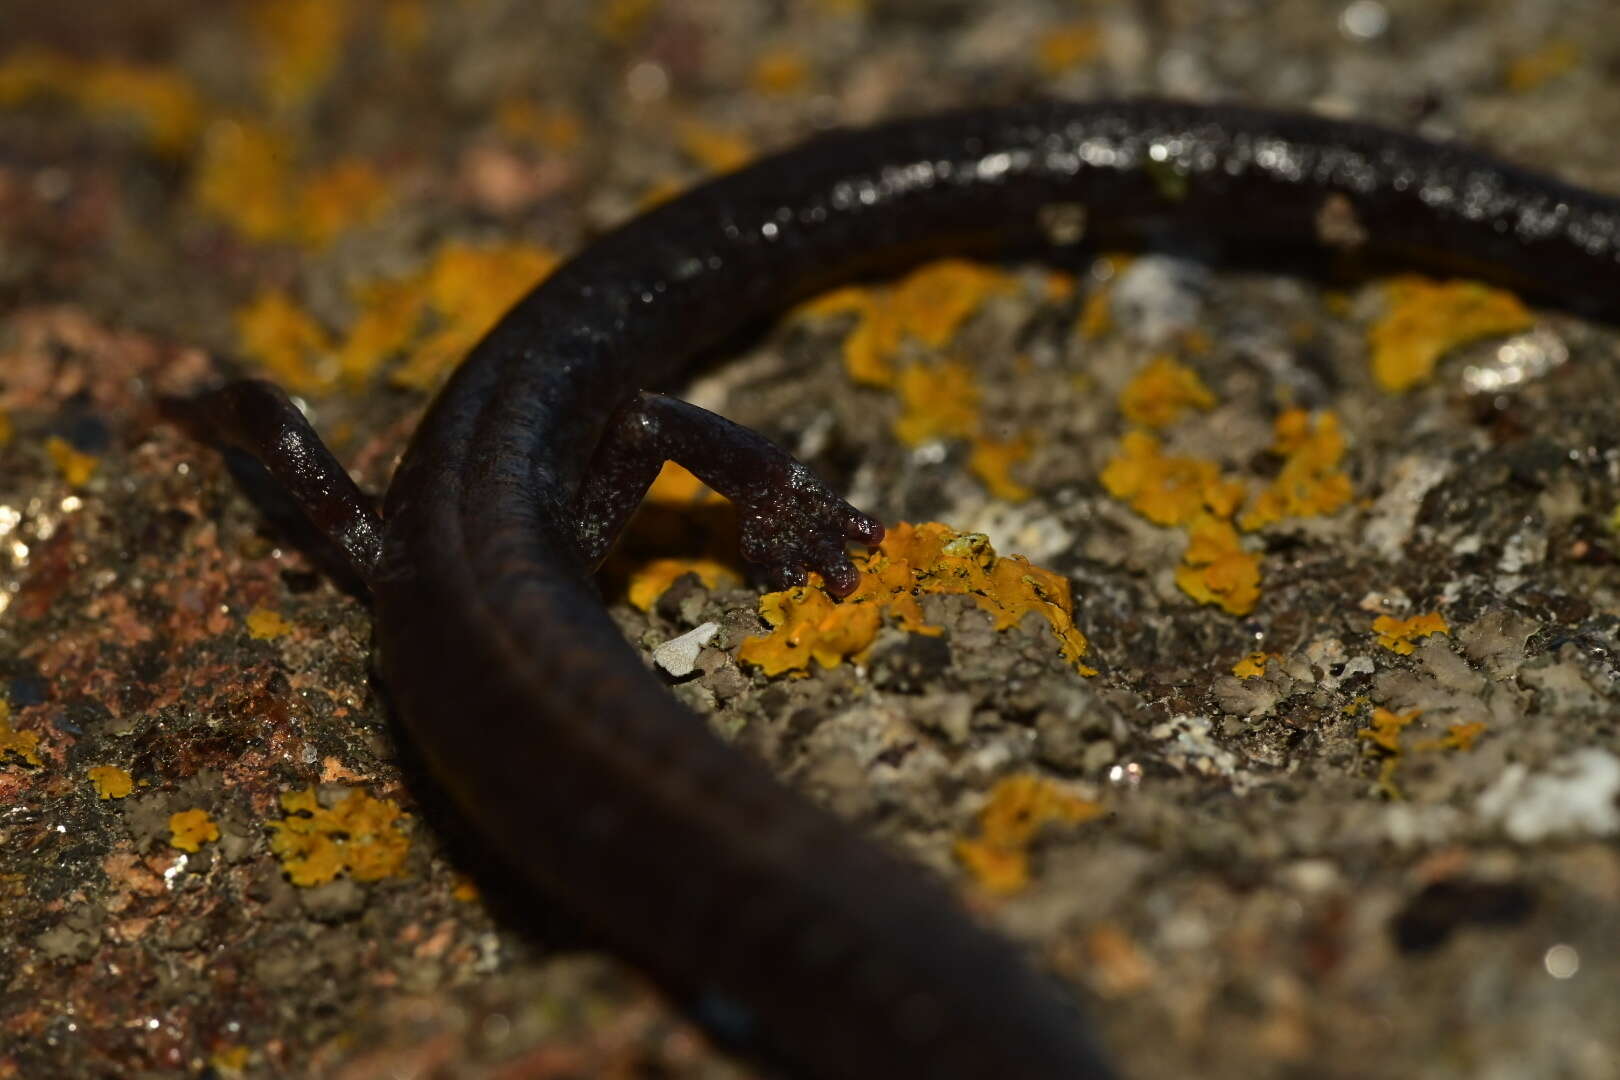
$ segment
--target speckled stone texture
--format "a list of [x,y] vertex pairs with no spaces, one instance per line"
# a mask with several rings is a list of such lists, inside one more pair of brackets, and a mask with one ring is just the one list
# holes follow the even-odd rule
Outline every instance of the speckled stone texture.
[[[464,883],[480,856],[418,787],[368,668],[370,618],[271,499],[161,419],[158,401],[242,361],[235,313],[266,286],[284,287],[331,329],[356,319],[351,282],[404,273],[451,240],[575,249],[664,189],[706,174],[690,125],[780,148],[819,128],[970,103],[1142,93],[1314,109],[1478,144],[1598,190],[1620,193],[1620,21],[1602,0],[995,3],[676,0],[647,4],[468,2],[330,5],[357,14],[340,62],[312,99],[282,106],[300,161],[328,164],[349,153],[379,166],[393,196],[386,211],[321,249],[250,239],[200,209],[194,158],[158,152],[125,124],[57,99],[0,100],[0,475],[0,679],[12,729],[39,735],[40,766],[0,759],[0,1078],[130,1076],[743,1077],[759,1070],[723,1056],[639,977],[510,897],[477,897]],[[998,635],[970,603],[931,597],[923,607],[942,639],[885,631],[864,665],[769,681],[737,665],[736,644],[759,629],[755,590],[680,583],[647,614],[614,608],[631,641],[650,649],[711,620],[721,628],[673,691],[807,793],[956,882],[975,908],[1073,984],[1129,1076],[1620,1077],[1620,536],[1620,333],[1549,305],[1526,332],[1457,349],[1429,385],[1395,397],[1367,374],[1365,331],[1381,310],[1377,282],[1172,239],[1119,268],[1079,267],[1080,295],[1108,288],[1112,328],[1090,341],[1075,333],[1076,307],[1044,297],[1039,268],[1015,268],[1029,286],[986,303],[940,354],[973,361],[989,430],[1039,435],[1016,477],[1038,495],[1017,505],[990,499],[955,441],[905,448],[890,432],[895,396],[848,382],[837,323],[784,322],[699,379],[690,396],[776,439],[885,520],[942,520],[1069,575],[1098,677],[1081,679],[1033,622]],[[1261,601],[1242,619],[1193,604],[1172,582],[1183,536],[1145,523],[1097,482],[1124,429],[1118,391],[1158,351],[1175,351],[1200,372],[1219,404],[1174,428],[1173,446],[1257,481],[1270,475],[1271,420],[1285,403],[1335,410],[1348,439],[1352,508],[1264,530]],[[175,69],[217,107],[257,110],[262,10],[181,0],[105,6],[13,0],[0,50],[24,43]],[[404,877],[295,887],[268,848],[280,794],[314,785],[400,801],[412,842]],[[951,855],[998,778],[1033,770],[1105,805],[1106,817],[1041,835],[1029,889],[1006,900],[983,896]],[[307,396],[315,419],[363,487],[380,491],[427,395],[379,378]],[[578,132],[566,150],[514,141],[499,119],[514,101],[570,110]],[[1362,730],[1374,707],[1422,711],[1387,782]],[[1377,645],[1373,619],[1439,610],[1452,628],[1401,655]],[[222,834],[194,854],[170,846],[170,814],[205,808]],[[89,768],[119,766],[136,782],[126,799],[98,799]],[[1460,724],[1484,726],[1472,749],[1416,749]],[[1261,678],[1238,679],[1232,665],[1253,650],[1277,654]],[[89,481],[72,487],[62,445],[96,459]],[[785,54],[803,63],[801,77],[761,75],[761,60]],[[246,616],[275,611],[291,629],[256,638]]]

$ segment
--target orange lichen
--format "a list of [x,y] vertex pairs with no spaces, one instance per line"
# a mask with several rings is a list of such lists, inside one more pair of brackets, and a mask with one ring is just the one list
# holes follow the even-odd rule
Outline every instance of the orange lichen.
[[1014,288],[1015,279],[1003,272],[960,259],[945,259],[924,265],[886,289],[849,287],[832,291],[799,308],[799,316],[813,318],[853,314],[858,317],[843,343],[845,370],[856,383],[896,390],[903,407],[892,427],[897,438],[911,447],[937,439],[968,439],[973,443],[969,465],[996,497],[1017,500],[1028,498],[1030,491],[1010,478],[1010,466],[1029,457],[1030,443],[1024,434],[1001,440],[986,434],[979,408],[983,392],[971,367],[958,361],[898,363],[906,341],[913,341],[930,350],[941,350],[988,298]]
[[760,600],[759,614],[772,629],[768,635],[745,638],[739,647],[738,660],[761,668],[768,677],[790,672],[806,673],[812,660],[824,667],[832,667],[849,658],[862,658],[875,639],[882,622],[883,608],[879,603],[854,602],[836,603],[817,583],[763,595]]
[[1091,341],[1101,338],[1113,327],[1110,291],[1104,286],[1089,294],[1084,301],[1077,324],[1077,331],[1084,340]]
[[1018,556],[999,559],[984,535],[957,533],[943,525],[901,523],[891,529],[879,550],[854,557],[860,580],[853,595],[836,604],[815,579],[807,586],[766,594],[760,600],[760,614],[773,629],[768,635],[746,638],[739,648],[738,659],[763,669],[767,675],[807,671],[812,660],[826,668],[850,658],[861,659],[874,640],[886,616],[908,632],[936,635],[943,631],[926,623],[918,597],[927,593],[972,595],[979,607],[992,615],[996,630],[1007,630],[1032,612],[1044,617],[1057,639],[1060,654],[1083,674],[1095,674],[1081,659],[1089,646],[1072,621],[1072,598],[1067,580]]
[[722,503],[727,500],[707,486],[703,481],[679,464],[671,461],[665,463],[644,497],[645,502],[669,506],[685,506]]
[[1239,519],[1239,524],[1247,531],[1254,531],[1289,517],[1300,518],[1334,513],[1348,503],[1352,493],[1349,477],[1339,467],[1346,446],[1335,413],[1325,411],[1313,416],[1307,410],[1295,408],[1284,411],[1275,422],[1276,437],[1272,449],[1284,458],[1283,466],[1274,480],[1255,497]]
[[1417,275],[1400,275],[1385,283],[1387,306],[1386,314],[1368,329],[1373,375],[1383,390],[1401,392],[1429,379],[1440,356],[1452,348],[1484,338],[1522,331],[1532,325],[1532,314],[1514,294],[1472,281],[1462,280],[1439,282]]
[[948,362],[935,367],[919,364],[909,366],[900,371],[896,391],[902,403],[902,411],[893,424],[893,432],[899,440],[909,446],[917,446],[938,438],[966,438],[976,433],[979,426],[978,410],[981,393],[974,371],[964,363]]
[[349,791],[331,807],[323,807],[313,787],[284,793],[279,800],[287,816],[268,825],[273,831],[269,847],[279,858],[290,881],[299,886],[313,886],[332,881],[345,869],[357,881],[371,881],[402,874],[410,842],[401,825],[401,811],[393,800],[374,799],[358,788]]
[[1167,354],[1156,357],[1126,385],[1120,396],[1120,408],[1125,417],[1133,423],[1147,428],[1163,428],[1180,419],[1189,409],[1208,410],[1216,404],[1215,397],[1196,372]]
[[1359,729],[1357,735],[1367,743],[1369,750],[1381,756],[1378,785],[1387,798],[1397,802],[1405,797],[1394,778],[1402,758],[1403,749],[1401,745],[1402,734],[1421,714],[1422,710],[1414,709],[1404,713],[1396,713],[1378,706],[1374,711],[1371,727]]
[[100,462],[92,455],[81,452],[65,439],[53,435],[46,439],[45,450],[65,482],[72,488],[81,488],[88,484]]
[[218,218],[250,241],[261,242],[287,239],[295,221],[294,178],[292,170],[293,149],[286,136],[258,123],[243,119],[218,121],[208,128],[193,174],[193,196],[201,208]]
[[1395,775],[1406,753],[1442,752],[1447,750],[1468,751],[1486,730],[1486,724],[1477,722],[1449,725],[1446,735],[1403,746],[1405,731],[1423,714],[1421,709],[1413,709],[1400,714],[1378,706],[1374,709],[1370,727],[1358,729],[1357,736],[1367,744],[1368,750],[1381,758],[1378,786],[1389,799],[1398,800],[1405,798],[1395,780]]
[[992,296],[1010,291],[1016,281],[1007,273],[960,259],[944,259],[924,264],[888,288],[842,288],[801,307],[800,315],[825,316],[852,312],[860,316],[842,347],[846,371],[857,384],[892,387],[897,377],[895,361],[903,343],[910,338],[936,351],[946,345],[961,327]]
[[1228,521],[1206,513],[1192,524],[1188,546],[1175,575],[1176,584],[1188,595],[1200,603],[1217,605],[1231,615],[1245,615],[1252,611],[1258,600],[1260,579],[1259,555],[1243,550],[1237,532]]
[[387,185],[374,165],[359,158],[346,157],[311,175],[302,185],[297,216],[299,240],[307,246],[316,249],[323,248],[343,232],[376,219],[386,208],[391,198]]
[[315,251],[325,247],[345,231],[373,220],[390,204],[391,192],[375,164],[350,156],[305,173],[298,170],[296,146],[286,132],[245,118],[215,122],[208,129],[194,174],[193,195],[201,208],[253,242],[296,244]]
[[405,279],[364,281],[355,285],[351,291],[359,313],[338,351],[338,368],[345,385],[359,387],[369,380],[385,362],[402,353],[415,336],[429,306],[429,297],[425,277],[419,274]]
[[758,56],[749,77],[749,82],[753,89],[761,93],[776,95],[787,95],[801,90],[809,83],[810,67],[802,53],[790,48],[777,48],[765,52]]
[[99,798],[105,800],[126,798],[134,789],[134,781],[130,774],[123,769],[115,766],[96,766],[87,770],[87,774],[95,788]]
[[294,629],[293,625],[280,614],[268,608],[256,607],[245,616],[244,621],[250,636],[256,640],[269,640],[290,634]]
[[1034,492],[1011,477],[1011,468],[1029,458],[1034,443],[1028,434],[1020,434],[1008,439],[1000,440],[977,434],[972,439],[968,468],[985,486],[992,496],[1012,502],[1017,502],[1029,499]]
[[1387,615],[1380,616],[1372,623],[1372,629],[1378,636],[1378,644],[1401,655],[1410,655],[1414,650],[1414,639],[1436,634],[1449,634],[1450,629],[1444,618],[1437,612],[1416,615],[1404,620]]
[[331,339],[324,328],[285,292],[276,288],[262,290],[255,299],[236,313],[236,327],[241,351],[266,370],[274,380],[295,393],[320,393],[331,389],[336,381],[338,369]]
[[502,103],[497,109],[496,120],[502,132],[511,137],[527,141],[553,152],[564,153],[577,149],[583,140],[584,124],[578,112],[563,106],[539,106],[527,100],[513,99]]
[[63,100],[93,115],[135,122],[156,150],[179,154],[191,145],[202,128],[204,109],[193,87],[174,71],[115,61],[87,61],[43,49],[23,48],[12,52],[0,66],[0,106],[13,106],[30,99],[46,97]]
[[685,154],[711,172],[722,173],[733,171],[752,160],[756,153],[752,144],[743,136],[717,129],[693,119],[687,118],[677,122],[675,132],[678,144]]
[[1230,516],[1242,496],[1242,484],[1221,478],[1219,467],[1214,461],[1163,454],[1159,439],[1145,432],[1133,430],[1124,435],[1119,453],[1106,464],[1100,480],[1111,495],[1129,502],[1132,508],[1152,522],[1162,525],[1187,525],[1207,511],[1221,517]]
[[1400,740],[1403,732],[1422,715],[1422,709],[1413,709],[1403,713],[1397,713],[1382,707],[1375,707],[1370,726],[1357,730],[1358,737],[1388,753],[1399,753],[1401,749]]
[[640,33],[656,10],[658,0],[607,0],[597,8],[595,26],[598,34],[616,44],[625,44]]
[[0,448],[3,448],[9,444],[14,436],[14,427],[10,415],[0,410]]
[[1512,92],[1525,92],[1536,88],[1575,69],[1581,61],[1581,49],[1577,43],[1568,39],[1558,39],[1546,43],[1530,52],[1515,58],[1509,65],[1505,75],[1505,83]]
[[1037,67],[1044,76],[1053,77],[1096,57],[1102,48],[1103,38],[1100,29],[1093,23],[1078,23],[1052,28],[1044,33],[1037,42],[1036,59]]
[[407,54],[414,52],[426,41],[430,28],[428,0],[384,0],[382,15],[382,26],[384,39],[392,53]]
[[1270,660],[1277,658],[1275,654],[1270,654],[1262,652],[1251,652],[1234,664],[1231,670],[1233,675],[1239,678],[1248,679],[1263,676]]
[[263,82],[267,96],[274,107],[284,109],[304,104],[328,80],[339,58],[350,20],[350,5],[329,0],[257,0],[250,9],[250,18],[261,53]]
[[1413,745],[1412,750],[1417,751],[1457,750],[1462,751],[1470,750],[1487,729],[1485,723],[1477,722],[1450,725],[1445,736],[1424,741]]
[[983,889],[997,895],[1008,896],[1022,891],[1030,882],[1030,849],[1042,829],[1051,824],[1079,825],[1103,815],[1103,806],[1068,792],[1049,779],[1031,774],[1019,774],[999,780],[979,816],[977,836],[959,838],[953,847],[955,855]]
[[728,586],[740,585],[741,579],[734,569],[716,560],[706,558],[686,559],[667,558],[655,560],[636,569],[628,584],[627,597],[631,605],[642,611],[648,611],[677,580],[688,573],[696,574],[707,588],[713,589],[723,583]]
[[0,697],[0,763],[4,763],[8,757],[19,759],[23,764],[37,767],[43,764],[38,754],[39,736],[33,732],[13,730],[10,721],[10,705]]
[[520,244],[483,249],[453,242],[441,249],[425,272],[424,280],[428,309],[436,318],[438,327],[414,348],[409,359],[392,373],[391,379],[398,385],[421,390],[433,388],[508,309],[556,266],[559,257],[547,249]]
[[228,1043],[217,1046],[209,1056],[209,1063],[212,1068],[227,1077],[243,1076],[251,1060],[251,1049],[245,1045]]
[[220,830],[207,811],[202,809],[191,809],[174,813],[169,817],[170,845],[182,851],[193,853],[198,852],[203,844],[217,841],[220,837]]

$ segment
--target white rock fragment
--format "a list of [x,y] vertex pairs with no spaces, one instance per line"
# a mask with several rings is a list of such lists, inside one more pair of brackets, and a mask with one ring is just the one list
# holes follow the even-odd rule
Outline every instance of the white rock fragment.
[[680,678],[689,675],[695,670],[696,661],[702,649],[718,632],[720,627],[717,622],[709,621],[686,633],[665,642],[654,648],[652,655],[655,663],[672,677]]
[[1384,492],[1376,501],[1363,530],[1363,538],[1384,558],[1397,558],[1410,538],[1419,512],[1428,492],[1443,481],[1451,471],[1451,467],[1444,459],[1415,455],[1403,458],[1394,465]]
[[1577,835],[1602,836],[1620,832],[1620,758],[1604,750],[1589,747],[1555,760],[1542,772],[1532,774],[1524,764],[1511,764],[1480,797],[1476,809],[1486,820],[1498,823],[1511,840],[1530,844],[1548,837]]

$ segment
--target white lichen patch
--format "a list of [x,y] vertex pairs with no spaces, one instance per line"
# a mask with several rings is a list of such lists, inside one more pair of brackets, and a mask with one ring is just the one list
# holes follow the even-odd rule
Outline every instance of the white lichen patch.
[[1499,826],[1509,838],[1522,843],[1533,843],[1549,837],[1604,836],[1620,833],[1620,758],[1604,750],[1589,747],[1558,759],[1541,771],[1533,773],[1522,763],[1511,764],[1479,798],[1476,809],[1483,818]]

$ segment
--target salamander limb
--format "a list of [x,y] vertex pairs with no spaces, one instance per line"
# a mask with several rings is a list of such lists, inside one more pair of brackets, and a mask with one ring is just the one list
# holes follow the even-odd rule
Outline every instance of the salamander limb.
[[802,584],[809,570],[820,573],[833,594],[844,597],[854,590],[857,578],[845,549],[850,542],[876,546],[884,536],[883,524],[850,506],[801,463],[753,431],[679,399],[641,391],[617,411],[610,421],[576,498],[579,543],[583,557],[592,567],[601,561],[666,460],[676,461],[739,507],[744,558],[761,567],[776,588]]

